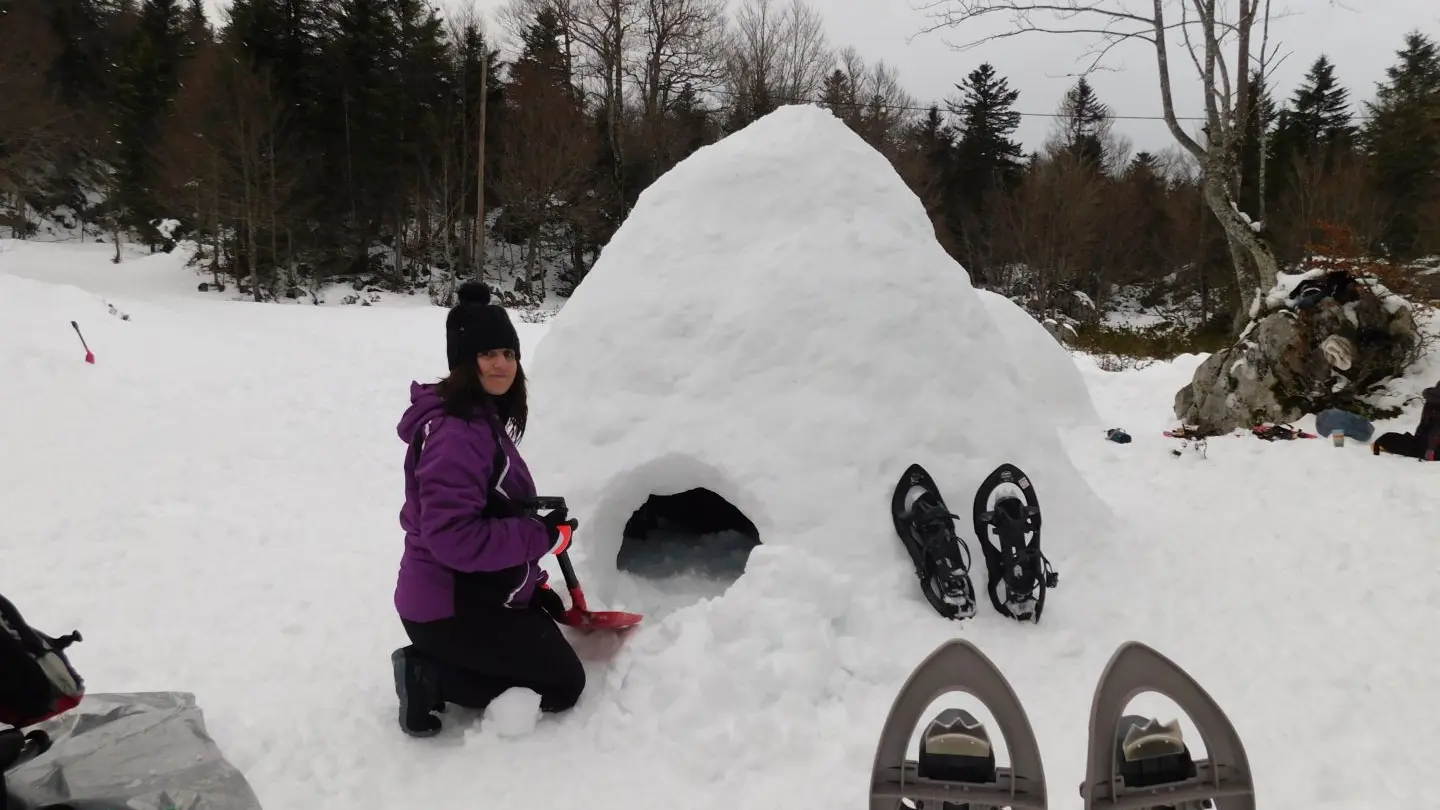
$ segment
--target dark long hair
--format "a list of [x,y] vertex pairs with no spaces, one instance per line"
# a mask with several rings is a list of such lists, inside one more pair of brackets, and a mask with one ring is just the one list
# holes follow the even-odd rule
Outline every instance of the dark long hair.
[[497,397],[486,392],[481,383],[478,366],[471,362],[453,370],[449,375],[438,382],[436,388],[447,414],[469,421],[487,410],[496,415],[515,441],[519,442],[525,431],[528,418],[528,406],[525,373],[522,366],[517,362],[516,374],[512,385],[506,393]]

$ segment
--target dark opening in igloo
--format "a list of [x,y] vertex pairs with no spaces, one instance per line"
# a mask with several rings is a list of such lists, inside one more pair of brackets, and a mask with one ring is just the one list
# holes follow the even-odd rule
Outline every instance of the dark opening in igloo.
[[708,488],[696,488],[672,495],[650,495],[627,522],[616,561],[617,569],[647,579],[681,578],[713,582],[725,586],[739,578],[744,572],[750,552],[760,543],[758,528],[739,509]]

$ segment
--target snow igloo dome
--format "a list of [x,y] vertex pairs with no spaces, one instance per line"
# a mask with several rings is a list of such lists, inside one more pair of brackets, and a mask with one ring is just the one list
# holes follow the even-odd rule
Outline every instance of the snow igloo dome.
[[[521,447],[544,495],[565,497],[580,526],[570,553],[593,606],[645,610],[636,590],[617,589],[629,559],[644,558],[666,532],[691,538],[690,554],[720,543],[747,581],[774,576],[780,589],[787,571],[825,565],[926,610],[911,565],[891,523],[890,500],[899,477],[912,462],[926,466],[942,489],[973,554],[977,590],[983,587],[983,568],[968,517],[976,488],[1001,462],[1017,463],[1031,477],[1045,509],[1045,549],[1057,568],[1063,566],[1069,525],[1099,516],[1101,508],[1059,443],[1053,408],[1036,395],[1034,375],[1016,370],[1028,363],[993,320],[965,271],[941,247],[920,201],[887,160],[826,109],[787,105],[685,159],[649,187],[539,343],[527,367],[531,404],[529,431]],[[1082,421],[1090,406],[1087,394],[1075,407]]]

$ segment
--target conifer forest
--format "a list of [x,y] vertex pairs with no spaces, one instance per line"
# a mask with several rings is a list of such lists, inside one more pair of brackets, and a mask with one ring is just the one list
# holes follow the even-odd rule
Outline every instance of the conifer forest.
[[[1111,106],[1082,74],[1053,111],[1048,141],[1027,151],[1014,137],[1025,99],[992,65],[962,52],[946,98],[914,98],[894,68],[826,35],[825,19],[804,0],[513,0],[491,19],[414,0],[234,0],[216,20],[200,0],[0,0],[0,232],[27,238],[42,220],[57,220],[86,237],[172,250],[180,239],[196,242],[197,281],[236,285],[257,299],[305,299],[322,283],[423,292],[445,304],[458,277],[497,281],[508,302],[521,306],[575,288],[647,186],[688,155],[787,103],[815,103],[828,108],[885,157],[926,206],[938,240],[980,285],[1024,297],[1033,310],[1084,316],[1123,289],[1149,302],[1181,302],[1190,328],[1225,333],[1246,301],[1238,238],[1207,196],[1206,173],[1218,170],[1182,141],[1161,152],[1133,151]],[[1319,55],[1288,95],[1271,93],[1263,52],[1248,76],[1235,77],[1240,103],[1220,105],[1234,131],[1223,139],[1235,159],[1228,188],[1277,267],[1293,268],[1319,252],[1342,250],[1392,263],[1418,280],[1440,255],[1440,38],[1417,28],[1394,43],[1393,64],[1378,87],[1347,86],[1342,54]],[[1171,70],[1191,69],[1189,54],[1170,53]],[[1214,137],[1185,121],[1186,138]]]

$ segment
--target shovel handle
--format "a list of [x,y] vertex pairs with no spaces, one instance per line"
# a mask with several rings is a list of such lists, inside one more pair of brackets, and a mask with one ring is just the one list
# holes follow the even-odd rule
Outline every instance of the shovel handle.
[[589,611],[586,602],[573,566],[568,556],[568,550],[556,555],[567,587],[571,595],[572,601],[572,608],[581,612]]

